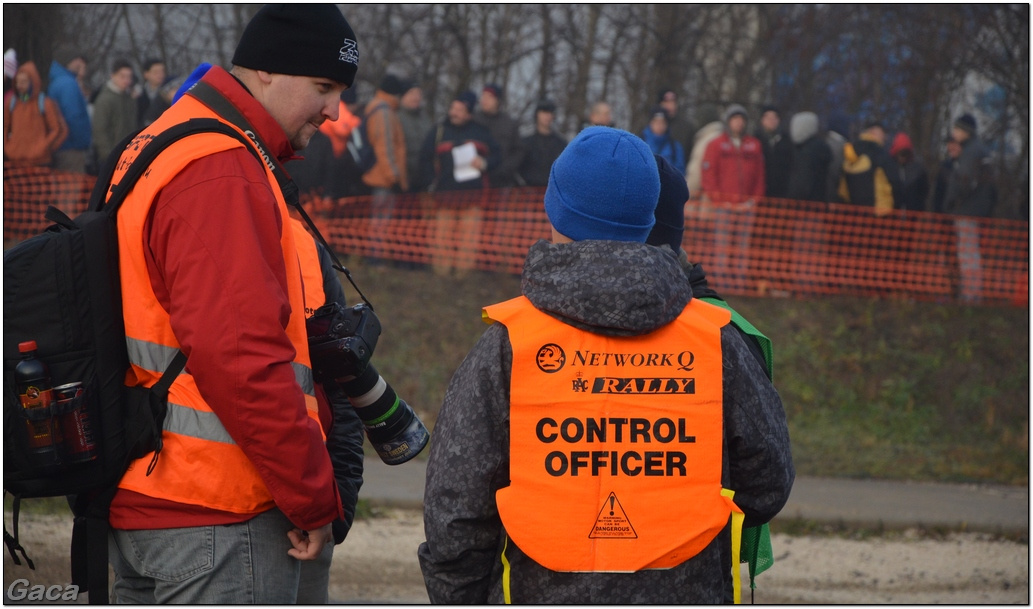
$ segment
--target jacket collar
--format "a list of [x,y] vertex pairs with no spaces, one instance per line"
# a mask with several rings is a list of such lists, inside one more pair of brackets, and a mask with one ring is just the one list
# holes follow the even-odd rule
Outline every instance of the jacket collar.
[[294,151],[281,126],[241,83],[222,67],[214,66],[204,76],[202,80],[214,87],[224,95],[229,102],[238,109],[251,126],[255,128],[260,137],[281,162],[285,162],[293,157]]

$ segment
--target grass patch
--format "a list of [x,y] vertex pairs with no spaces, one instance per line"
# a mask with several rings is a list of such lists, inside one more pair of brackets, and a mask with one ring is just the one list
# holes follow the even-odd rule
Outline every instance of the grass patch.
[[[850,299],[799,300],[728,297],[733,306],[774,341],[775,383],[787,412],[795,463],[799,475],[836,477],[1029,485],[1029,310],[1025,309]],[[428,271],[364,266],[360,259],[348,262],[356,282],[373,303],[384,329],[373,360],[381,374],[420,415],[431,431],[451,376],[487,327],[481,320],[481,307],[520,295],[520,278],[508,274],[474,273],[462,280],[436,277]],[[65,498],[26,499],[21,508],[29,513],[70,514]],[[375,518],[383,514],[360,498],[357,518]],[[807,523],[786,524],[780,519],[771,528],[792,527],[806,535]],[[843,535],[874,535],[882,532],[844,528]],[[359,302],[353,288],[344,280],[349,302]],[[835,525],[812,524],[826,534],[835,532]],[[379,459],[367,442],[367,459]],[[5,495],[5,511],[11,510],[11,498]],[[424,450],[417,458],[426,459],[430,450]]]
[[[786,409],[797,470],[800,475],[1028,485],[1029,472],[1029,309],[838,298],[819,300],[764,299],[729,296],[731,304],[769,336],[774,343],[775,383]],[[440,278],[425,270],[404,270],[386,266],[366,266],[354,259],[349,266],[361,289],[371,300],[384,327],[374,360],[382,375],[419,413],[431,430],[451,376],[485,329],[480,307],[520,295],[520,277],[505,274],[473,273],[465,279]],[[359,301],[352,288],[345,284],[350,303]]]
[[[843,522],[821,522],[804,519],[787,519],[779,518],[769,524],[771,533],[791,536],[834,537],[856,541],[864,541],[872,539],[890,540],[922,540],[945,541],[955,536],[959,531],[951,528],[927,526],[900,528],[887,528],[880,524],[865,526]],[[1007,541],[1028,545],[1029,541],[1028,533],[1012,532],[1000,532],[996,533],[980,532],[979,537],[988,541]]]

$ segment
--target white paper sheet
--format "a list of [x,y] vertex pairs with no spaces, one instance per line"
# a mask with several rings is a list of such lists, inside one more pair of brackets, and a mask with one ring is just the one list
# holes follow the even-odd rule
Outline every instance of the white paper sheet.
[[471,142],[454,147],[453,146],[452,151],[454,170],[454,178],[456,182],[463,182],[479,178],[481,177],[481,172],[472,166],[473,160],[478,157],[475,145]]

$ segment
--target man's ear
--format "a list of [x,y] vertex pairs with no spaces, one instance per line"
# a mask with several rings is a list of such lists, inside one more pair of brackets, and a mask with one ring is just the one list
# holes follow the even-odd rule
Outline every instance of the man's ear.
[[555,227],[551,227],[552,229],[552,243],[557,244],[570,243],[574,243],[574,240],[564,235],[558,231]]

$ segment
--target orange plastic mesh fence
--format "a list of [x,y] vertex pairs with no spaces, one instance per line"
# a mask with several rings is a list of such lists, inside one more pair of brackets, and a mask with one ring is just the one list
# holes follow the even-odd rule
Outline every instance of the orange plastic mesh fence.
[[5,250],[8,244],[25,239],[39,233],[50,224],[44,217],[47,207],[53,205],[72,217],[85,210],[95,181],[93,177],[78,173],[59,172],[43,167],[11,167],[5,162],[3,172],[3,186],[4,214],[3,218]]
[[[721,294],[809,298],[830,294],[1028,306],[1029,222],[902,211],[875,218],[870,208],[836,204],[762,199],[753,204],[691,201],[686,205],[686,227],[683,245],[691,261],[702,263],[712,286]],[[543,207],[543,188],[518,188],[477,191],[330,199],[304,195],[302,202],[338,255],[404,262],[442,272],[493,271],[520,274],[529,245],[552,234]],[[48,204],[57,200],[71,217],[85,208],[94,178],[36,168],[4,167],[4,238],[7,245],[38,233],[48,224],[42,216]]]

